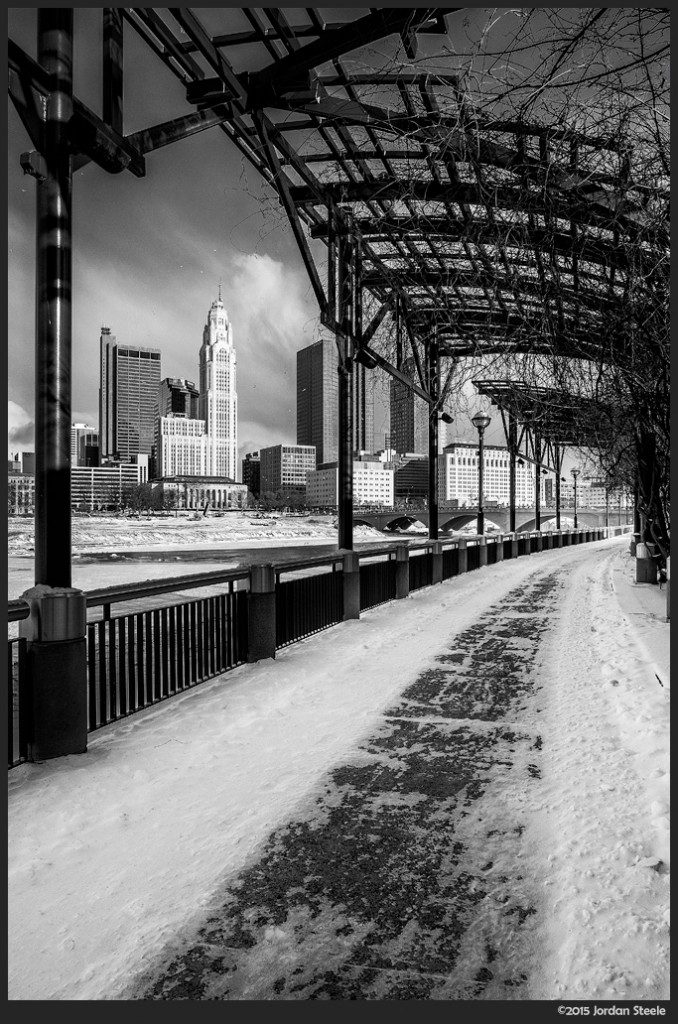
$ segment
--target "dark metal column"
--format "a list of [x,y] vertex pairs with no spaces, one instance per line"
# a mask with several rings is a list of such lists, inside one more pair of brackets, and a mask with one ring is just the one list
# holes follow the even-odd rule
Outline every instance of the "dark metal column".
[[509,444],[509,530],[512,534],[516,532],[516,464],[517,442],[517,426],[515,418],[509,410],[508,414],[509,434],[508,442]]
[[556,473],[555,494],[556,510],[556,530],[561,530],[561,480],[562,458],[562,453],[559,446],[555,445],[554,449],[555,453]]
[[351,240],[346,231],[342,231],[338,238],[337,297],[339,330],[336,338],[338,349],[338,497],[338,548],[353,550],[353,372],[351,327],[352,323],[352,288]]
[[541,487],[541,439],[539,434],[536,430],[534,435],[535,467],[535,530],[541,530],[541,495],[540,491]]
[[428,479],[429,539],[437,540],[439,536],[438,521],[438,420],[439,376],[440,372],[437,330],[433,333],[426,346],[427,368],[427,388],[432,400],[429,409],[428,454],[429,458]]
[[70,445],[71,419],[71,204],[72,180],[67,128],[72,112],[72,64],[73,8],[38,8],[38,61],[51,76],[52,90],[47,98],[43,153],[46,177],[37,184],[36,338],[35,437],[36,462],[35,475],[35,583],[58,587],[71,587]]

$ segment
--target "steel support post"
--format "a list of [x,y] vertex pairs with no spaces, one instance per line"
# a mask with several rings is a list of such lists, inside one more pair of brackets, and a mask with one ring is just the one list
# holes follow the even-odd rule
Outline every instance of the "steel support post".
[[541,441],[539,433],[535,430],[534,440],[535,460],[535,530],[540,531],[541,527]]
[[351,302],[353,290],[352,286],[351,245],[346,233],[342,231],[338,241],[338,271],[337,275],[339,332],[336,339],[338,348],[338,494],[338,548],[348,550],[353,550],[353,384],[352,340],[350,333],[352,318]]
[[438,348],[437,329],[429,340],[426,348],[427,364],[427,378],[428,390],[432,400],[429,409],[428,452],[429,457],[428,478],[429,536],[430,540],[437,540],[439,536],[438,511],[438,410],[440,362]]
[[555,492],[556,514],[556,518],[555,527],[557,531],[561,530],[561,473],[562,459],[559,447],[556,445],[555,449],[556,457],[556,471]]
[[68,129],[73,107],[72,76],[73,8],[38,8],[38,60],[51,77],[52,89],[47,99],[42,151],[47,175],[37,182],[35,402],[35,583],[56,587],[71,587],[70,449],[71,439],[71,287],[71,205],[72,179]]
[[509,449],[509,532],[516,533],[516,460],[517,438],[517,425],[514,417],[509,410],[508,415]]

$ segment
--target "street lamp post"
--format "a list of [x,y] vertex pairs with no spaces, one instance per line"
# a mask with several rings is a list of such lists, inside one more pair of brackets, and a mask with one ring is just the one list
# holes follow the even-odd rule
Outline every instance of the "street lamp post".
[[478,507],[477,524],[478,534],[484,535],[483,481],[484,457],[483,453],[484,441],[484,433],[491,421],[490,417],[481,413],[477,413],[471,421],[478,431],[479,437],[478,491]]
[[577,530],[578,528],[577,505],[577,479],[580,473],[579,469],[575,468],[571,472],[574,482],[574,529]]

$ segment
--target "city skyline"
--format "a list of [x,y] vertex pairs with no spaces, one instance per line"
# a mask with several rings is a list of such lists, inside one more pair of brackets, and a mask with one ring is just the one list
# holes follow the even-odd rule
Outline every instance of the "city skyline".
[[[121,344],[162,349],[164,376],[193,377],[194,348],[203,326],[202,313],[223,281],[225,301],[238,338],[238,463],[248,451],[296,441],[296,352],[323,337],[316,300],[287,218],[277,198],[219,129],[214,128],[147,155],[145,177],[139,179],[126,172],[113,176],[91,163],[75,171],[73,182],[73,367],[71,421],[93,423],[97,420],[98,384],[93,350],[103,325],[109,325]],[[32,144],[11,102],[8,118],[8,453],[33,446],[34,390],[34,345],[35,203],[36,181],[21,170],[19,158]],[[183,89],[168,71],[159,89],[147,52],[133,33],[125,34],[126,87],[136,100],[126,108],[125,133],[164,121],[184,105]],[[83,36],[99,26],[99,9],[78,8],[75,18],[76,93],[95,110],[101,105],[98,56],[83,46]],[[11,8],[9,14],[10,35],[35,57],[37,9]],[[381,376],[375,396],[374,447],[380,448],[389,426],[389,378]],[[465,416],[458,416],[448,439],[471,440],[475,432]],[[488,440],[502,440],[498,412],[488,432]],[[310,238],[309,247],[324,260],[324,243]]]

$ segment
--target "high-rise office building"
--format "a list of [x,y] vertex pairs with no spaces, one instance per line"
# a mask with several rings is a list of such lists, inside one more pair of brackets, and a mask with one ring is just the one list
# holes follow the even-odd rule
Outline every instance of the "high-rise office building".
[[199,391],[194,383],[183,378],[166,378],[161,381],[159,389],[158,416],[183,416],[189,419],[199,419]]
[[120,459],[123,463],[131,462],[136,454],[152,455],[155,436],[161,361],[160,351],[156,349],[118,344],[109,327],[102,327],[100,342],[99,440],[101,459]]
[[188,475],[193,476],[205,476],[208,442],[205,431],[205,421],[198,418],[199,392],[195,384],[183,378],[166,378],[159,384],[158,415],[156,423],[155,460],[155,475],[160,478]]
[[207,456],[206,475],[237,480],[237,419],[236,358],[233,342],[232,328],[219,290],[219,298],[212,302],[203,332],[203,340],[199,354],[200,379],[199,418],[204,420],[207,438]]
[[[84,466],[91,464],[92,454],[92,449],[98,449],[99,441],[99,435],[96,427],[83,423],[73,423],[71,429],[71,466]],[[90,454],[88,463],[88,451]]]
[[262,495],[268,492],[275,493],[282,491],[306,495],[306,472],[316,469],[316,454],[314,446],[292,445],[278,445],[260,449],[260,491]]
[[242,483],[247,485],[248,489],[256,499],[260,493],[260,468],[261,468],[259,451],[245,453],[245,458],[241,460],[242,479]]
[[[318,465],[338,460],[338,399],[337,348],[333,339],[323,339],[297,352],[297,445],[315,445]],[[374,446],[374,422],[372,384],[372,372],[360,364],[355,364],[353,368],[353,397],[354,451],[372,451]]]
[[[420,398],[406,385],[396,379],[390,381],[390,446],[398,453],[409,453],[428,454],[429,449],[428,430],[429,408],[427,402]],[[403,362],[403,372],[416,381],[416,370],[413,358]]]

